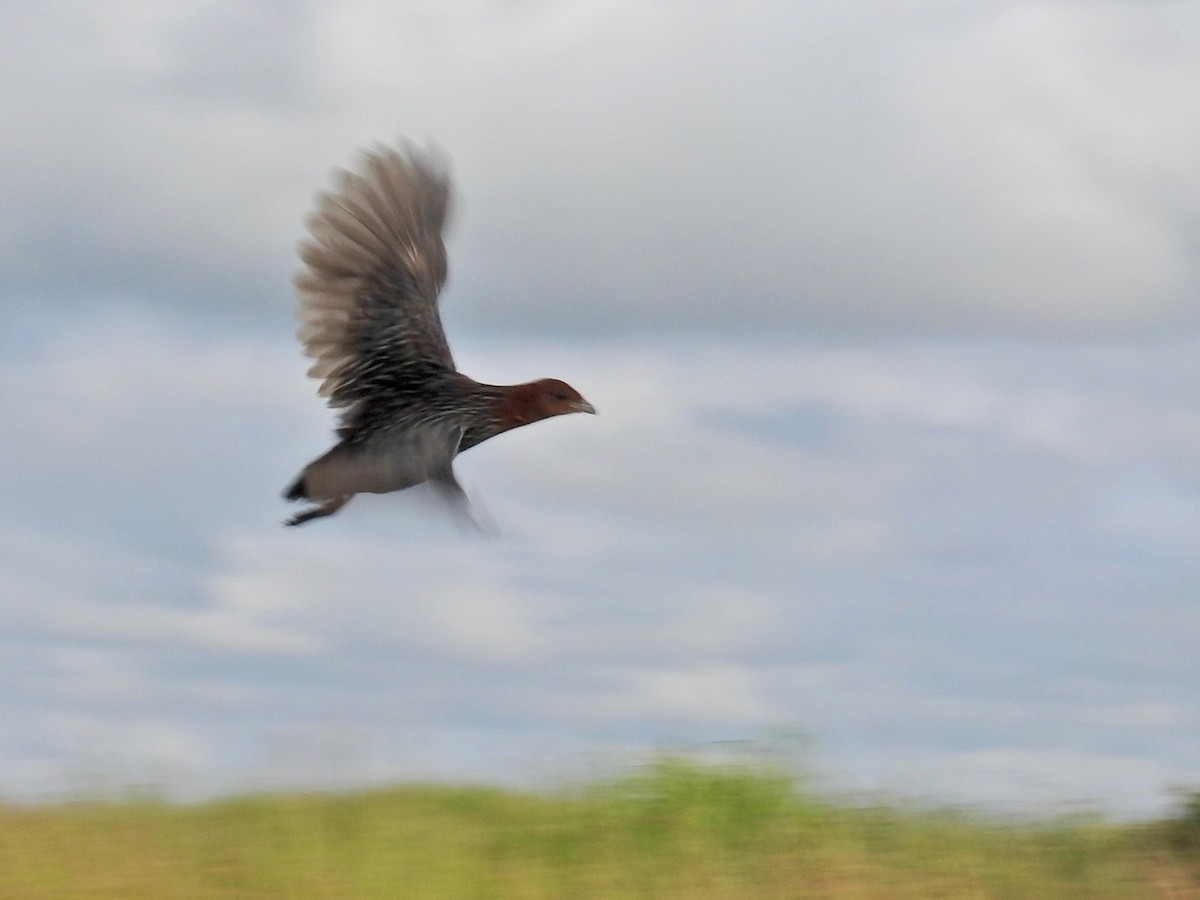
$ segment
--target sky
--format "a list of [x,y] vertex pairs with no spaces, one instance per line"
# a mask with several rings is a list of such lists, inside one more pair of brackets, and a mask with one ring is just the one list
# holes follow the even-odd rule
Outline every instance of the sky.
[[[425,778],[547,785],[670,752],[763,751],[793,758],[827,790],[1023,812],[1095,807],[1120,817],[1161,814],[1177,789],[1200,786],[1200,401],[1200,6],[1167,0],[692,3],[673,0],[346,2],[72,2],[0,3],[0,191],[0,798],[36,801],[138,787],[190,798],[265,787],[336,787]],[[311,198],[360,148],[403,136],[444,149],[457,185],[443,313],[460,369],[486,383],[562,377],[600,409],[515,431],[461,456],[457,470],[498,535],[469,534],[419,492],[357,499],[336,517],[289,530],[280,490],[329,443],[331,425],[295,339],[290,279]]]

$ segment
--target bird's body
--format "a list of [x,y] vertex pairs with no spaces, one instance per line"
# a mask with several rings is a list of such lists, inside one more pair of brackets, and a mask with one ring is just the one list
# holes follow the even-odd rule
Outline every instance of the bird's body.
[[288,521],[293,525],[336,512],[357,493],[386,493],[429,481],[453,504],[465,510],[466,498],[453,473],[453,456],[502,432],[558,414],[595,411],[573,388],[552,378],[511,386],[480,384],[457,371],[438,314],[438,295],[447,273],[442,234],[449,202],[449,183],[443,167],[413,148],[379,147],[365,155],[363,174],[341,172],[336,190],[321,195],[309,223],[310,238],[300,246],[305,267],[296,279],[302,340],[307,354],[316,360],[308,374],[323,379],[321,390],[332,407],[343,409],[336,446],[307,466],[285,493],[287,500],[311,500],[318,504]]

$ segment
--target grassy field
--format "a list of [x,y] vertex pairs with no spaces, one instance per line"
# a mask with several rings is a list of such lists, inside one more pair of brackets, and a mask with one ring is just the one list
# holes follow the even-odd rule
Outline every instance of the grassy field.
[[723,898],[1048,898],[1200,898],[1200,827],[1185,815],[1171,822],[1125,826],[1083,821],[1006,824],[971,815],[843,806],[807,796],[788,778],[749,769],[704,767],[667,759],[631,776],[552,796],[482,789],[416,785],[356,794],[251,797],[190,806],[153,803],[81,804],[34,808],[0,807],[0,897],[6,898],[527,898]]

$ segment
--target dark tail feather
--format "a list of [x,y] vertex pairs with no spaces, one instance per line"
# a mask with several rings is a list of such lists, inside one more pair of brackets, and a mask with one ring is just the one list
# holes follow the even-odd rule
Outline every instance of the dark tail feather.
[[304,484],[305,477],[302,473],[286,490],[283,495],[286,500],[293,501],[308,499]]

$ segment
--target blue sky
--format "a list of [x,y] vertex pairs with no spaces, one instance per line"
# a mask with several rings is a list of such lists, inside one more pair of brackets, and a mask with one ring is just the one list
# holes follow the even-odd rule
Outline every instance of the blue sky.
[[[464,3],[68,3],[1,6],[0,55],[12,101],[1,109],[0,449],[7,473],[0,494],[0,796],[41,799],[102,786],[152,783],[187,796],[279,784],[342,785],[421,777],[543,782],[653,753],[804,735],[807,759],[829,786],[1023,810],[1087,801],[1124,815],[1161,811],[1171,786],[1200,784],[1200,320],[1197,311],[1200,12],[1185,4],[1036,2],[802,3]],[[578,387],[602,412],[523,428],[462,456],[459,474],[501,532],[493,541],[463,532],[418,494],[359,499],[336,518],[287,531],[278,490],[327,443],[330,425],[295,341],[289,279],[310,198],[361,145],[399,135],[436,140],[453,158],[458,194],[444,313],[461,369],[489,383],[558,376]]]

